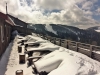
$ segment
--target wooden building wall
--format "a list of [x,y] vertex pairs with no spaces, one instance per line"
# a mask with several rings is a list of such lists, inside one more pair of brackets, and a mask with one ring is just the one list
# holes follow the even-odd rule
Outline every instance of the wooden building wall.
[[5,21],[4,19],[0,18],[0,59],[3,53],[4,53],[6,49],[9,44],[11,35],[12,26]]

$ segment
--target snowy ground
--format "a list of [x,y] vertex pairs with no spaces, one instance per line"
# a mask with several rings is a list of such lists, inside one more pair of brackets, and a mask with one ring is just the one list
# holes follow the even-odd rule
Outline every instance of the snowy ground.
[[13,43],[11,42],[5,52],[3,56],[0,61],[0,75],[4,75],[4,74],[7,69],[6,66],[7,68],[8,59],[9,61],[10,51],[11,53]]
[[[15,75],[15,72],[18,70],[23,70],[24,71],[24,75],[34,75],[32,72],[32,68],[31,67],[27,67],[27,62],[24,64],[19,64],[19,54],[17,48],[18,50],[18,46],[17,42],[18,40],[16,36],[16,39],[11,43],[9,45],[4,55],[3,56],[1,61],[0,62],[0,75]],[[9,56],[10,53],[10,58]]]
[[48,24],[48,25],[45,26],[45,28],[46,30],[51,32],[55,34],[56,35],[58,35],[56,31],[53,30],[52,26]]
[[[38,37],[34,35],[32,36],[28,36],[23,39],[29,39],[28,43],[29,42],[40,42],[40,44],[41,44],[39,48],[36,49],[42,49],[47,48],[51,50],[49,51],[54,51],[44,56],[39,60],[36,63],[35,61],[35,66],[36,66],[39,72],[44,71],[49,72],[49,74],[47,75],[100,75],[100,62],[99,62],[88,57],[87,56],[80,53],[75,52],[68,49],[66,49],[62,47],[60,47],[49,42]],[[0,62],[0,75],[15,75],[15,71],[18,70],[22,69],[24,71],[24,75],[35,75],[31,72],[33,71],[31,67],[27,67],[27,62],[24,64],[19,64],[19,55],[17,49],[18,45],[17,42],[19,41],[18,38],[20,36],[17,36],[13,42],[9,44],[9,46],[6,51]],[[10,53],[10,58],[9,56]]]

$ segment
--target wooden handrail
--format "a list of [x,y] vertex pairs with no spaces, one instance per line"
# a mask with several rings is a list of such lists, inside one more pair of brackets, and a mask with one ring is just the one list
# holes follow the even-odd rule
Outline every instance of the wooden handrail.
[[[76,50],[74,51],[80,52],[80,48],[81,49],[89,51],[89,54],[87,53],[89,57],[93,58],[93,51],[100,51],[100,46],[90,45],[92,44],[87,44],[79,42],[69,40],[65,39],[58,38],[49,36],[44,36],[50,39],[47,40],[51,41],[56,42],[54,43],[60,46],[64,47],[68,49],[71,47],[72,47]],[[99,59],[99,61],[100,61],[100,60]]]

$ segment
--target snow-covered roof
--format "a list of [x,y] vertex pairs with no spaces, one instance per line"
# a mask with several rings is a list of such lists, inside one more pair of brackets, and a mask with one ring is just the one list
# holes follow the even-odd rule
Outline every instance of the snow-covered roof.
[[9,18],[15,26],[26,27],[27,27],[27,23],[13,16],[9,14],[8,13]]
[[7,23],[13,26],[14,24],[11,20],[8,15],[1,12],[0,13],[0,18],[4,19]]

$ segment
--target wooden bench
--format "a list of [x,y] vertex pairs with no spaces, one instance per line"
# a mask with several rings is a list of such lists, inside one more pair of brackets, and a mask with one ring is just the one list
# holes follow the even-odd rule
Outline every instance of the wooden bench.
[[49,74],[47,73],[49,72],[43,71],[39,72],[37,69],[37,68],[34,63],[35,62],[37,61],[34,61],[32,67],[33,71],[34,69],[34,74],[45,75]]
[[25,46],[25,48],[30,47],[39,47],[40,45],[40,43],[27,43],[29,44],[24,44]]
[[[36,67],[34,63],[35,62],[41,58],[42,58],[42,56],[45,52],[47,54],[51,52],[52,51],[46,50],[31,50],[33,51],[28,51],[26,52],[31,52],[29,53],[34,52],[41,52],[40,56],[36,56],[28,57],[27,59],[29,63],[29,67],[31,65],[33,69],[35,74],[43,75],[47,75],[48,73],[45,71],[43,71],[39,72]],[[34,61],[33,62],[34,59],[38,59]],[[34,64],[34,68],[33,66]],[[32,55],[33,54],[31,54],[31,55]],[[32,64],[33,64],[33,65],[32,66]]]
[[37,60],[41,58],[43,56],[31,56],[33,57],[28,57],[27,59],[29,63],[29,65],[32,65],[33,63],[33,61],[32,63],[33,59],[37,59]]
[[41,52],[41,54],[44,53],[50,53],[52,51],[48,50],[44,50],[40,49],[42,50],[32,50],[24,52],[29,55],[28,56],[28,57],[32,56],[34,52]]
[[22,40],[17,43],[20,44],[21,42],[21,45],[24,45],[24,42],[27,42],[27,40]]

